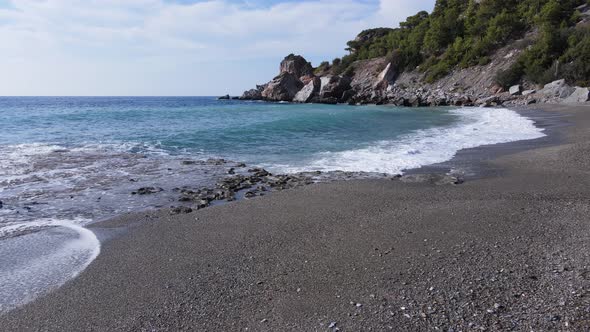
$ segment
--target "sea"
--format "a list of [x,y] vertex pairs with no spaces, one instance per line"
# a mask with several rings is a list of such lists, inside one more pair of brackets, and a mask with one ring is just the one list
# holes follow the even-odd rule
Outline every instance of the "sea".
[[[319,171],[323,174],[339,171],[361,174],[365,177],[401,174],[405,171],[451,160],[459,150],[487,145],[540,138],[546,134],[531,120],[511,110],[500,108],[403,108],[391,106],[362,106],[272,103],[218,99],[214,97],[1,97],[0,102],[0,314],[27,302],[63,284],[84,270],[100,252],[100,240],[86,226],[124,213],[172,206],[176,197],[172,190],[183,186],[206,187],[227,176],[228,168],[237,163],[245,163],[250,167],[262,167],[274,173],[289,173]],[[147,186],[164,189],[160,193],[149,195],[132,195],[133,190]],[[197,162],[224,158],[225,163]]]

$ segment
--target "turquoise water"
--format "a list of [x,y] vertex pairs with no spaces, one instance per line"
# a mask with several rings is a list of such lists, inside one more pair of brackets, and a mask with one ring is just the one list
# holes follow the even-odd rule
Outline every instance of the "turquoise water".
[[[99,255],[101,243],[88,224],[126,212],[178,205],[178,187],[198,188],[211,185],[228,174],[228,170],[241,162],[282,173],[321,171],[324,179],[334,177],[337,171],[346,171],[355,176],[378,176],[401,173],[405,170],[450,160],[458,150],[484,145],[543,137],[542,130],[535,127],[533,122],[507,109],[400,108],[384,106],[306,105],[229,101],[221,101],[211,98],[42,98],[0,98],[0,313],[14,308],[62,284],[79,273]],[[131,195],[133,191],[146,186],[159,187],[164,190],[154,195]],[[226,163],[197,162],[210,158],[226,158]]]
[[100,144],[130,152],[143,153],[187,154],[195,156],[214,156],[258,164],[304,166],[323,152],[338,152],[369,147],[380,141],[391,140],[419,129],[449,125],[459,120],[457,116],[438,110],[420,110],[373,106],[355,107],[340,105],[315,105],[273,104],[230,101],[218,101],[213,98],[0,98],[0,144],[38,143],[63,146],[69,148]]

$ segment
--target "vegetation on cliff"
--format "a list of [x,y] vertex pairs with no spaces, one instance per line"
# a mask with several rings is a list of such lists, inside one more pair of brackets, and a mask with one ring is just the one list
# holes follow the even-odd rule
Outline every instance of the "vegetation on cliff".
[[582,20],[583,16],[579,9],[584,5],[590,5],[590,0],[438,0],[431,14],[423,11],[409,17],[395,29],[380,28],[363,31],[356,39],[348,42],[349,55],[333,60],[332,64],[322,63],[315,71],[330,71],[335,74],[348,74],[354,61],[386,56],[398,72],[417,69],[425,73],[426,81],[433,82],[446,75],[453,69],[487,64],[495,51],[511,42],[524,37],[527,32],[532,32],[534,37],[530,44],[511,68],[497,74],[497,83],[506,87],[525,79],[533,83],[543,84],[562,77],[570,83],[581,85],[590,85],[590,25]]

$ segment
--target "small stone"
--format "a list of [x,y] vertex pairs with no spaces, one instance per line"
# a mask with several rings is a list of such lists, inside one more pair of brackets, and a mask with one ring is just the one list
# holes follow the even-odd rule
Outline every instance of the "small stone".
[[337,322],[336,324],[336,322],[331,322],[328,326],[328,328],[332,328],[336,327]]
[[268,321],[265,317],[265,319],[263,319],[259,322],[263,323],[266,323]]
[[193,211],[191,208],[187,207],[174,207],[170,209],[170,214],[175,215],[181,214],[185,214],[192,213]]
[[165,190],[161,188],[149,187],[143,187],[141,188],[140,188],[136,191],[132,192],[133,195],[145,195],[158,193],[163,191]]
[[355,307],[356,306],[358,308],[362,307],[362,304],[360,303],[356,303]]

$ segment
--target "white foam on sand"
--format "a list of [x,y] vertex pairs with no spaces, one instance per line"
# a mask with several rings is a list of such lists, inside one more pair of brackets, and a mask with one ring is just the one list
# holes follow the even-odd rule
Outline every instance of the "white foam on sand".
[[62,285],[79,274],[97,257],[100,251],[100,242],[92,231],[82,226],[87,220],[78,219],[68,220],[47,219],[23,223],[0,224],[0,313],[8,311],[26,303]]
[[537,128],[532,120],[522,116],[514,111],[506,109],[480,108],[465,108],[448,111],[460,117],[459,122],[451,126],[425,129],[416,131],[392,141],[381,141],[372,146],[365,148],[339,152],[326,152],[318,154],[308,165],[284,170],[289,172],[308,171],[312,170],[327,171],[374,172],[378,173],[401,174],[405,170],[443,162],[451,160],[459,150],[488,145],[541,138],[545,136],[542,128]]

